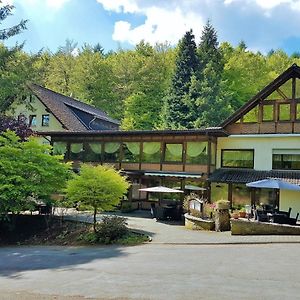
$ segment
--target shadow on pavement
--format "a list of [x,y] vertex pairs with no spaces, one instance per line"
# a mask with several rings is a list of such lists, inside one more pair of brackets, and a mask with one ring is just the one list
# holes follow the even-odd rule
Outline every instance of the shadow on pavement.
[[[80,265],[89,263],[95,260],[104,259],[129,255],[124,252],[124,248],[119,246],[87,247],[38,247],[5,247],[0,249],[0,276],[4,276],[18,279],[22,277],[22,272],[37,270],[62,269],[75,268],[80,267]],[[90,268],[94,268],[91,264]]]

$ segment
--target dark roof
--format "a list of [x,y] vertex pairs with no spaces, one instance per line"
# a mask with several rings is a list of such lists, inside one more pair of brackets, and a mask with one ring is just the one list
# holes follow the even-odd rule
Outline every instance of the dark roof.
[[288,80],[292,78],[300,78],[300,67],[295,64],[294,64],[290,67],[264,88],[251,99],[247,102],[221,124],[220,123],[220,127],[224,127],[223,128],[231,123],[236,122],[243,115],[249,111],[257,105],[261,100],[266,98],[267,97],[274,91],[282,85]]
[[208,180],[212,182],[229,183],[241,183],[245,184],[251,182],[269,178],[281,179],[290,183],[296,184],[300,184],[300,171],[279,170],[261,171],[249,169],[234,169],[223,168],[215,170],[209,177]]
[[223,129],[219,127],[214,128],[201,129],[179,130],[137,130],[125,131],[117,130],[89,131],[85,132],[79,131],[75,132],[63,132],[59,131],[55,132],[40,132],[41,135],[54,136],[81,136],[85,137],[90,136],[104,135],[109,136],[114,135],[114,136],[118,135],[123,136],[149,135],[199,135],[218,136],[225,137],[229,135]]
[[95,118],[102,121],[107,123],[111,123],[117,127],[119,124],[119,122],[111,118],[104,112],[94,107],[70,97],[65,96],[51,90],[35,84],[31,84],[30,88],[37,97],[58,120],[65,128],[71,131],[81,131],[79,132],[90,130],[88,123],[85,122],[76,111],[80,111],[84,113],[89,115],[91,119]]

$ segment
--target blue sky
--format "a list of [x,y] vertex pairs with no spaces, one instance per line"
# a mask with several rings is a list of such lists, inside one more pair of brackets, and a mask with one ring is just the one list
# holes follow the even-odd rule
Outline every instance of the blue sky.
[[192,28],[198,41],[205,21],[209,18],[218,32],[220,42],[227,41],[236,46],[241,40],[245,41],[249,49],[266,53],[271,49],[283,49],[289,53],[300,52],[300,0],[1,0],[14,4],[16,8],[13,16],[8,17],[1,27],[7,27],[16,23],[21,19],[28,19],[28,30],[6,42],[7,46],[25,41],[25,51],[36,52],[42,48],[47,48],[55,52],[59,46],[64,45],[66,38],[71,39],[78,42],[78,47],[85,43],[93,44],[100,43],[106,51],[120,47],[125,48],[131,48],[142,39],[151,43],[168,41],[172,45],[176,44],[187,29]]

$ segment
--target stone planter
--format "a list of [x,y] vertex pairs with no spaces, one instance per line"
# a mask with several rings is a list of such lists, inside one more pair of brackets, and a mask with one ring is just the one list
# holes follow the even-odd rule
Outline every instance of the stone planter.
[[210,230],[210,231],[214,230],[215,226],[215,222],[213,220],[209,219],[204,219],[192,216],[187,213],[184,215],[185,219],[185,227],[189,229],[196,230]]

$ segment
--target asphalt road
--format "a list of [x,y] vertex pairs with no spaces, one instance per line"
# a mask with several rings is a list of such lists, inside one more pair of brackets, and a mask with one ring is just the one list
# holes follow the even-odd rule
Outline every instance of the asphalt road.
[[170,245],[148,244],[134,247],[93,247],[89,248],[51,247],[28,247],[0,248],[0,299],[84,299],[89,297],[99,299],[276,299],[300,299],[300,279],[299,274],[300,258],[299,254],[300,244],[228,245]]

